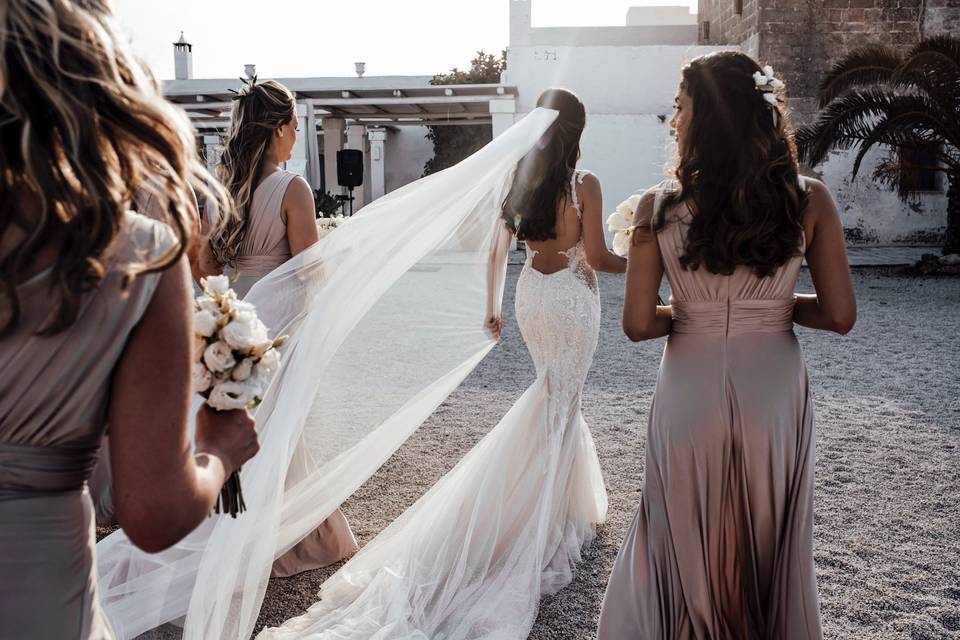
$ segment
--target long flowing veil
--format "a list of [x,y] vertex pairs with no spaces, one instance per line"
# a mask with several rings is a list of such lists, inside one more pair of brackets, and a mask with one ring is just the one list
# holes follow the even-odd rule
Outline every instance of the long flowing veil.
[[516,165],[554,121],[556,111],[537,109],[468,159],[451,168],[415,182],[371,203],[344,225],[258,282],[246,296],[273,332],[292,336],[284,348],[283,366],[256,412],[262,451],[244,467],[242,475],[247,512],[234,519],[214,516],[172,549],[152,555],[137,550],[120,530],[101,541],[97,548],[101,601],[118,637],[130,638],[167,622],[182,620],[185,639],[249,638],[255,626],[274,559],[310,533],[378,469],[460,383],[495,344],[482,326],[489,292],[500,305],[506,261],[490,261],[491,251],[503,241],[499,213]]

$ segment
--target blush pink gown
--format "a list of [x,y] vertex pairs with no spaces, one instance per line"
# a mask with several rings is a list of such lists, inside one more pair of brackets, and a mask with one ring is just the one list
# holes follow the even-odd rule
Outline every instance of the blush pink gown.
[[729,276],[682,269],[679,262],[690,212],[682,204],[665,213],[668,224],[657,235],[666,275],[672,289],[673,325],[664,353],[649,419],[645,481],[640,506],[616,560],[604,600],[598,631],[600,640],[719,639],[809,640],[822,638],[813,555],[814,415],[803,355],[792,329],[793,295],[802,260],[800,252],[768,278],[759,278],[742,266]]
[[[234,266],[224,270],[232,279],[232,286],[240,298],[244,297],[255,283],[292,257],[292,253],[288,242],[286,226],[281,216],[283,200],[288,187],[298,174],[280,170],[265,177],[253,192],[246,231]],[[328,566],[354,554],[359,547],[343,512],[338,509],[306,538],[280,556],[273,564],[272,577],[287,577],[312,569]],[[314,464],[308,449],[302,441],[295,452],[287,480],[288,485],[294,484]]]

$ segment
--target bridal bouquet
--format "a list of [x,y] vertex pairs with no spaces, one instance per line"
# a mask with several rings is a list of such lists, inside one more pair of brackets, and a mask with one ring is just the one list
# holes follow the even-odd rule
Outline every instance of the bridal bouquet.
[[338,216],[322,217],[317,219],[317,226],[321,238],[328,234],[338,227],[346,221],[346,217],[339,215]]
[[[204,397],[208,405],[218,411],[254,408],[260,402],[273,375],[280,365],[279,347],[286,341],[286,336],[270,340],[267,329],[257,316],[254,306],[237,298],[226,275],[205,278],[201,280],[202,293],[194,301],[194,360],[192,368],[192,390]],[[233,517],[245,510],[238,471],[232,474],[224,486],[215,511],[220,514],[221,507]]]
[[634,194],[617,206],[615,212],[609,216],[607,222],[609,230],[614,233],[613,242],[613,252],[621,257],[628,255],[632,235],[635,225],[634,218],[641,199],[641,194]]

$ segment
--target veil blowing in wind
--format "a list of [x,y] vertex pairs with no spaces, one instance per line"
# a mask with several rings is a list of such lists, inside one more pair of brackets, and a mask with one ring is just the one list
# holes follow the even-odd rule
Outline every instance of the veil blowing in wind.
[[488,353],[495,343],[483,327],[489,288],[498,306],[502,293],[506,262],[492,263],[489,256],[507,233],[499,214],[518,161],[535,145],[557,116],[554,110],[537,109],[474,155],[454,167],[422,179],[373,202],[322,241],[294,257],[254,285],[246,297],[274,335],[289,334],[281,369],[256,412],[262,451],[243,470],[247,512],[236,519],[212,518],[174,548],[152,556],[137,550],[119,530],[97,544],[102,605],[118,637],[129,638],[182,617],[184,638],[249,638],[254,629],[274,559],[308,535],[382,465]]

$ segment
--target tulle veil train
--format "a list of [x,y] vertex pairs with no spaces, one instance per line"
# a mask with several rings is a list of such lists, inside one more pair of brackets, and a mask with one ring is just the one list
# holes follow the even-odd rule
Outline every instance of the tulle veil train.
[[533,147],[557,116],[554,110],[536,109],[477,153],[449,169],[417,181],[369,204],[341,227],[258,282],[246,296],[275,335],[289,334],[281,370],[256,412],[262,451],[242,469],[247,512],[236,519],[214,516],[176,546],[159,554],[144,554],[119,530],[97,544],[101,601],[118,638],[131,638],[170,621],[182,624],[184,639],[248,639],[254,630],[274,558],[295,545],[363,484],[452,392],[495,344],[483,327],[489,282],[499,304],[505,275],[501,265],[491,274],[489,254],[504,232],[498,213],[518,161]]

